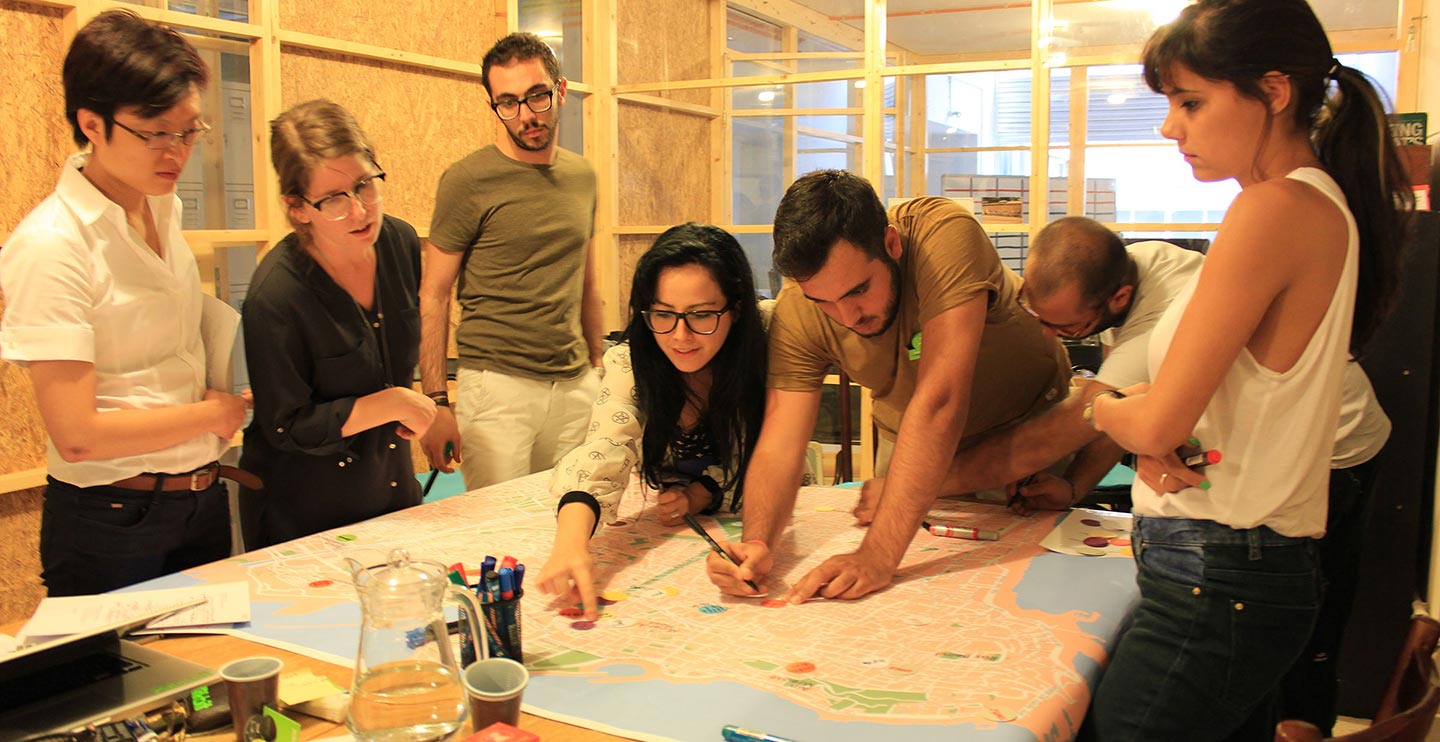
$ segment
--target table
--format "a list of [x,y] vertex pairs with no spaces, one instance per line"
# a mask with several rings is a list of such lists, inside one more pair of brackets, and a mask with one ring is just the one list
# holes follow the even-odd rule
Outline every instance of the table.
[[[920,741],[938,736],[981,740],[1064,739],[1075,734],[1116,633],[1137,597],[1132,560],[1052,555],[1037,545],[1060,516],[1052,513],[1010,523],[1014,516],[995,506],[958,505],[952,514],[986,527],[1012,526],[999,542],[982,542],[917,535],[890,588],[860,601],[818,601],[801,606],[720,595],[703,575],[707,545],[686,529],[663,527],[644,497],[632,492],[616,522],[599,532],[591,544],[607,604],[595,625],[586,625],[566,606],[532,593],[524,603],[525,656],[534,676],[525,697],[530,712],[643,739],[716,739],[723,724],[740,724],[796,739]],[[367,564],[380,562],[392,546],[405,545],[415,557],[475,565],[485,555],[513,554],[538,574],[553,537],[553,512],[543,473],[229,559],[136,586],[137,590],[241,580],[250,584],[253,616],[241,636],[349,667],[354,661],[359,614],[343,563],[346,556]],[[848,514],[856,491],[805,487],[797,502],[793,525],[777,547],[777,593],[827,555],[855,549],[864,533]],[[739,539],[739,519],[705,522],[717,537]]]

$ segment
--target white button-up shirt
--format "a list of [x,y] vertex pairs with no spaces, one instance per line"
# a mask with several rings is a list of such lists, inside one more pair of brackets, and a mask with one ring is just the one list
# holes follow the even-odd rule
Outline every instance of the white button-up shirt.
[[[0,328],[0,358],[23,367],[32,361],[63,360],[88,362],[95,366],[97,410],[154,409],[201,401],[206,389],[206,358],[201,332],[202,293],[196,262],[181,233],[180,199],[173,195],[147,197],[164,253],[158,256],[127,223],[123,209],[105,196],[79,172],[89,158],[84,152],[68,158],[55,191],[24,218],[0,251],[0,286],[6,303]],[[216,460],[229,443],[208,432],[178,445],[149,453],[108,460],[71,463],[61,459],[52,442],[47,443],[47,463],[51,477],[82,487],[106,484],[144,472],[180,473]]]

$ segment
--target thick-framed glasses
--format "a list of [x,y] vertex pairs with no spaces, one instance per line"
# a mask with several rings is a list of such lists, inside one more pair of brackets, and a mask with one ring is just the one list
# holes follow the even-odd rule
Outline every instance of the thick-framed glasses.
[[189,130],[175,133],[167,132],[141,132],[130,127],[117,120],[112,120],[115,125],[137,137],[143,142],[146,148],[153,150],[167,150],[179,145],[191,146],[204,139],[212,127],[200,121],[198,126]]
[[700,335],[712,335],[718,330],[721,315],[729,311],[728,307],[721,310],[701,310],[682,312],[674,312],[662,310],[643,310],[642,314],[649,329],[656,334],[669,334],[677,328],[682,319],[690,331]]
[[491,103],[491,108],[500,119],[508,121],[517,118],[520,112],[520,106],[522,102],[534,113],[543,113],[549,111],[553,106],[555,93],[559,85],[558,81],[556,85],[547,90],[536,92],[517,99],[505,99]]
[[352,215],[351,199],[365,206],[375,205],[383,200],[383,184],[386,174],[382,171],[374,175],[356,182],[351,191],[335,193],[308,204],[317,210],[327,221],[340,221]]

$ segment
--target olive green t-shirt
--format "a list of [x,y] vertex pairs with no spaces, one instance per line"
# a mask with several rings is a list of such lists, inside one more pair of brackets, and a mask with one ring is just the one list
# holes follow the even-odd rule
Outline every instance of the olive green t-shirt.
[[974,298],[982,298],[989,306],[979,349],[962,446],[978,435],[1036,413],[1062,398],[1068,389],[1069,361],[1061,342],[1045,335],[1040,324],[1018,306],[1019,276],[1003,265],[992,243],[969,211],[947,199],[929,197],[908,201],[889,210],[889,221],[898,230],[903,249],[899,264],[902,286],[895,322],[884,334],[866,339],[832,320],[791,282],[779,294],[769,341],[768,387],[790,391],[819,391],[828,366],[838,364],[855,382],[872,390],[875,422],[885,436],[894,439],[915,388],[919,361],[911,359],[911,342],[927,321]]
[[582,157],[561,148],[553,165],[536,165],[515,161],[490,144],[448,167],[440,180],[428,239],[439,249],[454,253],[470,252],[462,264],[457,295],[461,310],[456,337],[460,366],[532,378],[573,378],[586,371],[588,351],[581,329],[581,304],[588,244],[593,234],[596,199],[596,176],[590,164]]

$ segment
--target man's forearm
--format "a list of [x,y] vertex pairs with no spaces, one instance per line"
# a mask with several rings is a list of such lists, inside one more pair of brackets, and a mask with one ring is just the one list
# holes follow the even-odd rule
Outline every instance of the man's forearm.
[[788,523],[798,493],[799,473],[798,469],[790,476],[766,466],[761,461],[752,460],[746,476],[742,515],[743,525],[743,540],[760,540],[773,549]]
[[1077,502],[1087,497],[1104,476],[1119,462],[1124,453],[1123,449],[1107,436],[1101,435],[1094,441],[1081,449],[1067,471],[1066,478],[1073,488],[1073,499]]
[[421,314],[422,324],[421,341],[419,349],[419,363],[421,375],[422,390],[428,393],[446,390],[448,375],[446,365],[446,351],[448,343],[450,300],[448,294],[437,297],[433,295],[421,294]]
[[913,399],[902,421],[883,496],[860,550],[897,564],[914,537],[930,506],[940,493],[933,484],[941,480],[963,431],[969,404],[968,393],[953,392],[954,396],[932,409]]
[[[940,494],[964,494],[1003,486],[1046,468],[1063,457],[1102,436],[1080,417],[1087,397],[1085,390],[1068,397],[1038,417],[1021,423],[987,437],[956,455],[950,464]],[[1087,388],[1089,395],[1099,390]]]

